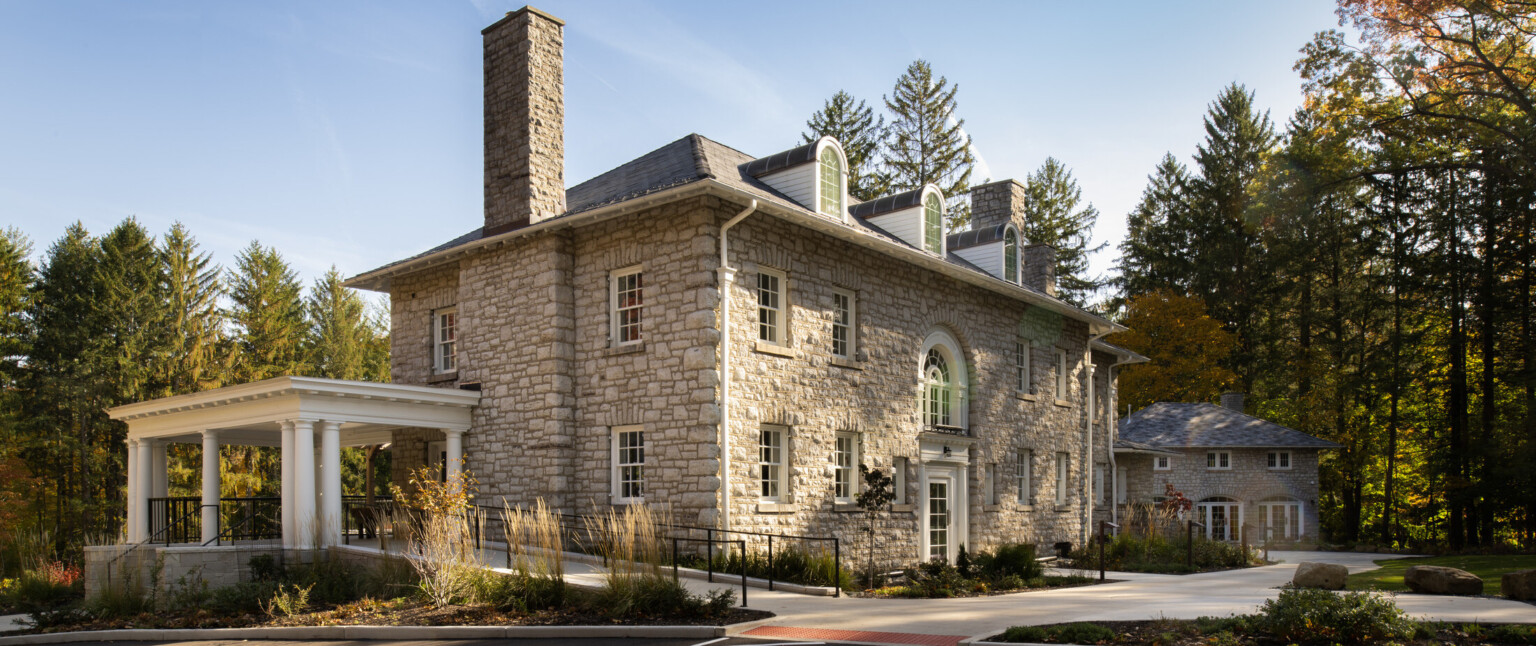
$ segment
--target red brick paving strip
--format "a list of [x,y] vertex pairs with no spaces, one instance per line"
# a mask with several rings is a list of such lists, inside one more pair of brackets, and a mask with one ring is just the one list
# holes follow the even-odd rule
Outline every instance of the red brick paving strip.
[[762,626],[740,633],[744,636],[863,642],[894,644],[910,644],[924,646],[956,646],[965,636],[932,635],[924,634],[807,628],[783,626]]

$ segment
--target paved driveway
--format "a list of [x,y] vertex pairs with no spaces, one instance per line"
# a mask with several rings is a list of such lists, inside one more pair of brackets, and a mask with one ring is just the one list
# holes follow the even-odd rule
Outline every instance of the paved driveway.
[[[1277,588],[1290,580],[1298,563],[1308,560],[1341,563],[1355,571],[1377,568],[1372,560],[1391,556],[1333,552],[1273,552],[1270,558],[1284,562],[1271,566],[1192,575],[1120,574],[1118,583],[974,598],[924,600],[811,597],[752,589],[749,606],[775,612],[778,616],[770,625],[946,635],[991,635],[1011,625],[1053,623],[1084,620],[1142,620],[1162,617],[1183,619],[1249,613],[1278,593]],[[1448,621],[1513,622],[1536,623],[1536,605],[1501,599],[1396,594],[1397,603],[1415,617]],[[711,587],[706,583],[688,579],[688,587],[701,590]]]

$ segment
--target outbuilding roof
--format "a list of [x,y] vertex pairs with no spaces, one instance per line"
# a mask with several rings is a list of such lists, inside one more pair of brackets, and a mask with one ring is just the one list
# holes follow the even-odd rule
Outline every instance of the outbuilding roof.
[[1119,421],[1119,435],[1128,448],[1137,445],[1165,449],[1194,448],[1300,448],[1329,449],[1341,448],[1339,444],[1314,437],[1291,428],[1210,403],[1183,403],[1159,402],[1146,407]]

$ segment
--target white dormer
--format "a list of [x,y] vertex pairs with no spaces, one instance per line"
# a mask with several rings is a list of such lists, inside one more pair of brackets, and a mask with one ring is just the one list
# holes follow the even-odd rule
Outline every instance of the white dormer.
[[994,276],[1011,283],[1021,284],[1023,238],[1011,222],[974,228],[968,231],[952,234],[947,237],[947,248],[957,256]]
[[845,154],[837,140],[829,136],[824,136],[816,141],[793,149],[754,160],[746,165],[745,172],[777,190],[804,207],[827,217],[846,222],[848,217],[847,180],[847,163]]
[[851,214],[917,248],[942,257],[947,253],[948,249],[944,227],[945,217],[945,198],[938,188],[931,184],[918,189],[880,198],[852,206],[849,210]]

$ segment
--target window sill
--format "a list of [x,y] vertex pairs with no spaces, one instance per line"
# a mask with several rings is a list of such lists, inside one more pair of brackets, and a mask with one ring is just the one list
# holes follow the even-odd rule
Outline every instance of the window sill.
[[837,357],[833,356],[829,361],[830,365],[842,368],[854,370],[863,370],[862,362],[852,359]]
[[757,504],[757,513],[789,514],[798,511],[798,506],[793,503],[783,503],[762,501]]
[[1053,509],[1055,512],[1062,513],[1071,511],[1071,506],[1068,504],[1056,504]]
[[1207,471],[1232,471],[1231,467],[1221,468],[1223,467],[1206,467]]
[[834,502],[833,512],[838,513],[851,513],[862,512],[863,510],[857,506],[857,504],[849,502]]
[[1290,471],[1293,469],[1289,467],[1268,467],[1268,471]]
[[756,352],[790,358],[796,357],[796,353],[793,348],[758,340],[754,348]]
[[425,379],[425,383],[430,384],[441,383],[455,381],[458,379],[458,370],[448,372],[434,373]]
[[627,507],[637,505],[645,505],[645,500],[642,498],[635,498],[631,499],[610,499],[610,505],[616,507]]
[[1034,394],[1023,391],[1016,390],[1015,393],[1017,398],[1021,400],[1035,402],[1033,401],[1038,401],[1038,397]]
[[1017,509],[1020,511],[1030,512],[1034,511],[1034,505],[1031,503],[1022,503],[1017,506]]
[[640,353],[645,352],[645,343],[643,341],[634,343],[606,348],[604,351],[604,356],[611,356]]
[[995,504],[984,504],[982,508],[983,512],[994,512],[999,511],[1001,505]]
[[1069,408],[1073,405],[1070,401],[1057,399],[1054,402],[1055,405],[1059,407]]
[[901,504],[892,504],[890,511],[893,513],[903,513],[901,512],[909,513],[915,511],[915,504],[909,503],[905,503]]

